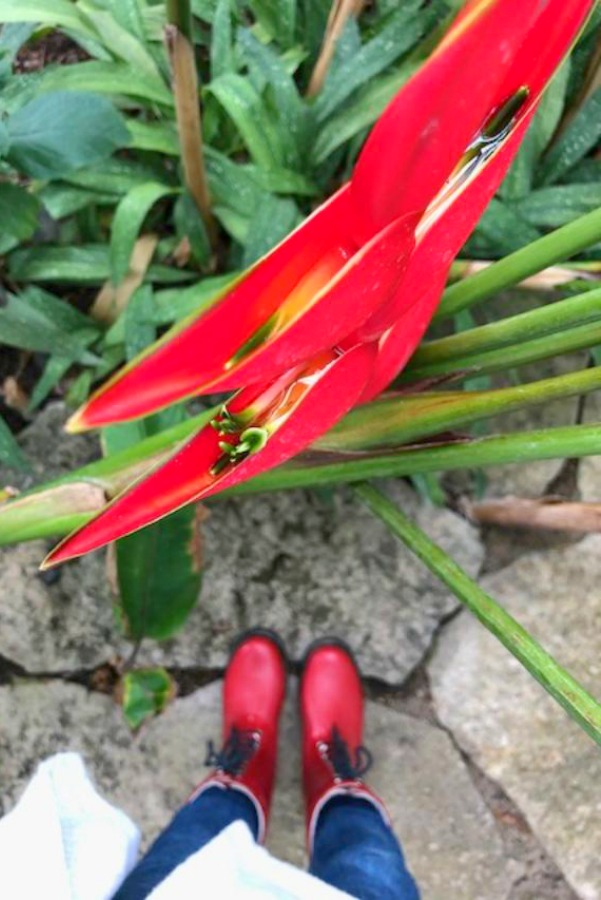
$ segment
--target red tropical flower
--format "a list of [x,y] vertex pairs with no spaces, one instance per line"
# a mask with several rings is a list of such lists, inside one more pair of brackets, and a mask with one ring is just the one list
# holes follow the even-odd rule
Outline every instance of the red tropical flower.
[[164,464],[113,501],[100,515],[60,544],[45,562],[48,566],[82,554],[136,530],[178,508],[247,479],[294,456],[344,416],[351,407],[380,393],[404,366],[426,330],[442,293],[450,266],[507,171],[549,79],[569,49],[595,0],[472,0],[466,4],[440,46],[416,76],[396,96],[372,130],[349,182],[277,247],[255,265],[207,311],[183,321],[106,383],[70,421],[72,431],[101,426],[145,415],[194,395],[240,389],[213,420]]

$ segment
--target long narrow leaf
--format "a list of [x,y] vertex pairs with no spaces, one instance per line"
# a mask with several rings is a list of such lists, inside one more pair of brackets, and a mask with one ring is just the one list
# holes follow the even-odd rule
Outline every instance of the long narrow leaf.
[[545,236],[464,280],[452,285],[446,290],[436,318],[445,318],[474,305],[542,270],[559,262],[564,261],[601,240],[601,208],[592,212]]
[[601,705],[508,613],[464,572],[458,564],[413,523],[382,493],[369,484],[363,483],[355,486],[355,492],[369,508],[455,595],[479,620],[519,661],[526,669],[592,739],[601,745]]
[[[374,453],[321,453],[298,458],[294,461],[257,477],[216,498],[233,494],[244,494],[354,482],[372,478],[398,476],[569,457],[593,456],[601,453],[601,427],[597,424],[555,428],[475,439],[465,443]],[[144,441],[136,447],[84,467],[42,487],[0,505],[0,545],[67,533],[84,524],[110,499],[154,466],[166,459],[177,445],[214,415],[213,409],[196,418]],[[70,488],[81,505],[75,507],[69,496]]]

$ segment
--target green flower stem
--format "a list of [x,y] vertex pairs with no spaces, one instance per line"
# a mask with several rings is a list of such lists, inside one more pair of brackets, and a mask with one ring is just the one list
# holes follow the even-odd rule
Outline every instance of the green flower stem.
[[536,339],[549,338],[554,335],[587,325],[597,327],[601,322],[601,289],[596,289],[567,299],[547,304],[532,310],[502,319],[496,322],[462,331],[447,337],[423,343],[413,356],[409,369],[421,370],[423,366],[452,362],[452,368],[460,368],[464,361],[488,351],[503,349],[504,357],[515,349],[519,352],[519,345]]
[[402,513],[386,496],[369,484],[361,483],[353,487],[356,493],[369,508],[457,597],[502,644],[507,648],[542,686],[584,730],[592,739],[601,745],[601,705],[510,615],[491,597],[486,593],[437,545]]
[[601,388],[601,365],[579,371],[534,382],[495,390],[479,391],[454,391],[420,393],[405,396],[389,395],[353,410],[336,426],[312,445],[315,449],[345,451],[360,450],[404,444],[431,435],[457,429],[469,424],[498,414],[552,401],[557,399],[582,395]]
[[184,36],[188,41],[192,41],[192,20],[190,0],[166,0],[166,14],[167,22],[177,28]]
[[564,261],[601,240],[601,208],[577,219],[496,262],[486,269],[448,287],[444,294],[436,318],[445,318],[451,316],[464,309],[469,308],[503,290],[514,285],[554,264]]
[[315,456],[314,461],[308,462],[301,455],[296,461],[265,473],[224,493],[231,494],[248,494],[260,492],[354,482],[379,477],[401,476],[466,468],[477,468],[503,464],[569,457],[581,457],[601,454],[601,424],[546,429],[481,438],[462,443],[416,449],[403,449],[393,452],[368,455],[351,454],[347,457],[333,453],[334,460],[328,462],[328,454]]
[[[217,496],[214,500],[229,494],[242,494],[354,482],[377,477],[400,476],[548,459],[597,455],[601,453],[601,425],[578,425],[476,439],[456,444],[365,454],[316,453],[299,457],[290,463],[270,471]],[[65,534],[89,520],[104,503],[134,479],[162,460],[166,454],[174,449],[174,433],[182,440],[213,416],[214,410],[202,415],[108,458],[89,465],[0,505],[0,545]],[[72,493],[62,491],[64,485],[79,485],[85,502],[80,506],[74,506]],[[95,492],[92,503],[86,505],[90,487],[103,490],[99,501]]]
[[417,359],[403,374],[399,380],[400,383],[411,383],[430,376],[459,372],[462,378],[501,371],[525,365],[562,354],[593,347],[601,343],[601,321],[591,324],[586,324],[517,344],[432,362]]

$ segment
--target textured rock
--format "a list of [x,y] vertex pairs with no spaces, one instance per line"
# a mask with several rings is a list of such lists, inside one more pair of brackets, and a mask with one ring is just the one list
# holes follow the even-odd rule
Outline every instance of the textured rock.
[[[174,703],[162,717],[149,724],[140,737],[132,739],[111,699],[62,682],[0,687],[0,782],[6,788],[5,811],[11,806],[39,760],[61,748],[81,751],[97,784],[106,797],[124,808],[142,827],[146,843],[156,835],[202,775],[199,765],[206,739],[219,733],[220,684],[216,683]],[[457,751],[443,731],[374,703],[367,706],[367,736],[376,758],[371,784],[385,796],[410,865],[421,886],[423,900],[505,900],[509,891],[513,873],[502,856],[501,842],[491,816],[474,787]],[[296,698],[289,696],[281,743],[293,751],[283,753],[270,840],[272,852],[297,864],[303,864],[303,825],[298,774],[297,726],[293,719]]]
[[69,414],[64,404],[57,402],[48,405],[36,415],[32,423],[19,436],[19,442],[28,460],[31,464],[33,472],[25,474],[0,466],[0,486],[11,485],[24,490],[44,481],[50,480],[84,465],[100,455],[98,437],[94,434],[67,435],[64,431],[64,426]]
[[[451,730],[461,747],[489,777],[498,782],[525,815],[535,833],[582,900],[601,899],[601,791],[601,758],[595,744],[576,726],[515,661],[475,620],[464,614],[445,627],[429,668],[435,703],[442,722]],[[593,694],[599,694],[600,675],[598,635],[601,610],[601,536],[594,535],[569,548],[549,554],[532,554],[483,581],[483,586],[505,606]]]
[[[200,601],[181,634],[159,645],[147,642],[139,660],[177,666],[224,666],[230,641],[245,627],[259,624],[280,629],[294,657],[300,657],[307,643],[317,636],[333,632],[345,638],[356,648],[366,674],[399,683],[421,660],[440,621],[457,607],[455,600],[346,489],[319,495],[297,492],[212,503],[211,516],[204,526],[206,570]],[[58,581],[50,586],[39,580],[36,570],[48,547],[41,542],[0,550],[0,571],[4,596],[0,611],[0,653],[31,671],[57,671],[92,666],[125,650],[114,623],[101,552],[59,569]],[[483,553],[474,529],[453,514],[422,506],[404,482],[388,485],[395,500],[452,553],[472,575],[478,571]],[[65,409],[58,405],[45,409],[21,438],[38,470],[48,461],[51,476],[83,463],[94,447],[61,432]],[[78,447],[65,449],[74,440]]]
[[127,644],[119,635],[115,626],[103,556],[94,554],[60,569],[49,579],[39,573],[38,567],[48,548],[43,541],[36,542],[0,548],[0,577],[2,584],[2,602],[0,606],[0,656],[7,658],[30,672],[55,672],[94,667],[118,654],[126,653]]
[[[292,656],[299,659],[308,643],[317,636],[334,633],[347,639],[356,650],[365,673],[398,684],[421,660],[441,619],[456,608],[456,600],[347,490],[341,490],[325,500],[317,496],[298,492],[215,503],[204,527],[207,566],[200,603],[181,634],[159,651],[150,649],[153,658],[179,665],[223,666],[230,641],[240,630],[258,624],[278,629],[286,641]],[[483,552],[474,530],[454,514],[420,506],[413,492],[403,483],[389,484],[390,495],[473,574],[477,574]]]

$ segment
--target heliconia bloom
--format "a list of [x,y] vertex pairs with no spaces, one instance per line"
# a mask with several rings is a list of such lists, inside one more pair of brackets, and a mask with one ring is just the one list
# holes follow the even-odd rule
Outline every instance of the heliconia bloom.
[[184,321],[108,381],[70,421],[70,430],[82,430],[142,416],[194,395],[240,389],[212,421],[159,468],[118,497],[100,515],[60,544],[44,564],[55,565],[138,529],[184,505],[230,487],[291,458],[332,426],[357,402],[365,402],[384,389],[408,361],[435,312],[451,264],[507,171],[547,82],[572,45],[595,0],[469,0],[430,59],[392,101],[370,133],[349,182],[243,276],[207,310]]

